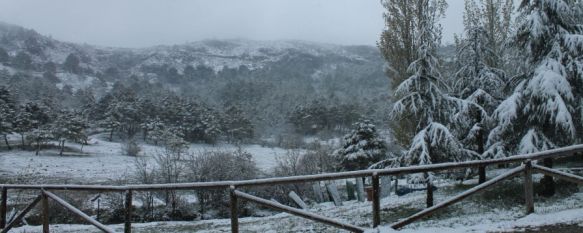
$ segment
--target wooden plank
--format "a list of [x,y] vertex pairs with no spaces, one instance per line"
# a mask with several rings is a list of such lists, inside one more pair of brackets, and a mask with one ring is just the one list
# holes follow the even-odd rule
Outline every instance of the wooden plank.
[[534,213],[534,202],[533,198],[534,198],[533,190],[532,169],[532,165],[530,160],[529,160],[524,163],[525,170],[524,168],[524,189],[525,199],[526,213],[529,214]]
[[524,170],[524,165],[516,168],[512,169],[506,173],[501,175],[482,184],[478,185],[451,198],[445,201],[431,207],[423,210],[415,214],[396,223],[391,226],[394,229],[399,229],[415,221],[432,214],[439,210],[449,206],[458,202],[469,196],[480,192],[502,181],[518,175],[518,174]]
[[124,233],[131,233],[132,209],[132,204],[133,200],[132,195],[132,190],[127,190],[125,200],[125,218],[124,229]]
[[109,233],[113,233],[114,231],[108,227],[92,218],[75,207],[71,205],[64,200],[52,193],[47,191],[43,191],[43,193],[56,202],[76,215],[80,217],[91,224],[95,226],[99,229],[105,232]]
[[315,214],[310,212],[299,209],[294,208],[254,196],[235,190],[234,192],[236,196],[252,202],[254,202],[268,207],[274,209],[289,213],[290,214],[298,216],[318,222],[330,225],[338,228],[347,230],[353,232],[357,232],[361,233],[365,231],[365,229],[357,226],[346,223],[343,223],[333,219]]
[[381,198],[384,198],[390,195],[391,187],[391,180],[389,176],[382,176],[381,178],[380,176],[381,186]]
[[534,164],[536,165],[532,165],[534,171],[550,176],[552,176],[556,178],[579,184],[583,184],[583,177],[571,174],[553,169],[552,169],[538,165]]
[[5,187],[4,186],[1,190],[1,197],[2,199],[0,203],[0,228],[4,229],[6,225],[6,221],[7,203],[7,197],[8,199],[7,192],[7,188]]
[[320,203],[325,201],[319,182],[315,182],[312,186],[313,191],[315,195],[316,200],[319,204]]
[[231,186],[230,189],[230,205],[231,213],[230,211],[231,225],[231,229],[232,233],[237,233],[239,232],[238,213],[238,203],[235,186]]
[[372,183],[373,191],[372,195],[373,203],[373,227],[375,227],[375,228],[380,225],[380,192],[379,179],[379,175],[375,173],[372,177]]
[[302,209],[308,209],[308,207],[306,203],[293,191],[291,191],[288,195],[294,202],[295,203]]
[[364,184],[362,178],[356,178],[356,187],[357,197],[358,201],[363,202],[365,201]]
[[42,217],[43,229],[43,233],[48,233],[50,232],[49,223],[49,210],[48,199],[47,195],[43,193],[42,196],[42,202],[41,200],[42,206]]
[[39,201],[40,203],[41,197],[41,195],[39,195],[28,205],[6,226],[2,229],[1,233],[5,233],[12,229],[16,223],[20,222],[25,215],[36,206]]
[[331,184],[327,184],[326,187],[328,193],[330,197],[333,201],[336,207],[337,206],[342,206],[342,201],[338,191],[337,187],[335,183],[329,183]]
[[353,182],[346,180],[346,186],[347,198],[349,201],[354,200],[356,199],[355,190],[355,186]]

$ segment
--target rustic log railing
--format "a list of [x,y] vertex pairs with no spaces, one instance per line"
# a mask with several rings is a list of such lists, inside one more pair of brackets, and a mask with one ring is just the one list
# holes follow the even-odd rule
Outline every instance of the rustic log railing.
[[[531,162],[544,159],[555,159],[583,153],[583,145],[576,145],[547,151],[496,159],[451,163],[384,169],[377,169],[313,175],[258,179],[253,180],[166,184],[113,186],[109,185],[38,185],[0,184],[1,193],[0,210],[0,225],[1,233],[7,232],[19,222],[37,203],[42,202],[43,211],[42,212],[43,232],[49,232],[48,205],[48,199],[55,201],[68,210],[105,232],[114,232],[109,228],[90,217],[49,191],[63,190],[70,191],[121,192],[125,192],[125,216],[124,233],[131,233],[131,222],[133,193],[143,191],[217,189],[230,190],[231,210],[231,226],[232,232],[239,232],[237,203],[239,198],[312,220],[354,232],[364,232],[365,228],[346,223],[287,206],[242,192],[236,189],[251,187],[334,180],[353,178],[372,177],[372,197],[372,227],[380,226],[380,198],[379,177],[432,172],[469,168],[484,168],[488,166],[501,164],[522,163],[519,167],[510,170],[506,173],[478,185],[449,199],[421,211],[392,225],[393,229],[398,229],[415,221],[428,216],[467,197],[487,189],[503,181],[524,173],[524,184],[526,212],[531,214],[534,210],[532,172],[538,172],[546,175],[576,183],[583,184],[583,177],[540,166]],[[7,224],[6,220],[8,190],[40,190],[39,196]],[[427,200],[433,201],[433,194],[431,184],[427,184]]]

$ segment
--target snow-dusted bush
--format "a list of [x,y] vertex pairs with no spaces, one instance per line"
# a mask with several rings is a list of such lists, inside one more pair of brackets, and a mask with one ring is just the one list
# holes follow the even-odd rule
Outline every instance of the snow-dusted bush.
[[[194,182],[206,182],[230,180],[244,180],[257,178],[259,171],[251,154],[239,148],[233,151],[203,151],[196,154],[191,154],[189,158],[181,162],[186,166],[184,170],[188,172],[187,176],[189,181]],[[196,192],[199,202],[201,215],[205,216],[208,207],[218,211],[218,215],[228,216],[228,197],[223,190],[197,190]]]
[[380,138],[375,126],[369,121],[365,121],[355,124],[355,128],[352,133],[345,135],[342,147],[335,152],[336,155],[340,161],[342,168],[346,170],[354,170],[365,169],[374,164],[382,160],[386,157],[387,147],[386,143]]
[[131,139],[129,139],[121,145],[122,149],[122,153],[123,153],[128,156],[137,157],[139,153],[142,150],[140,146],[135,140]]

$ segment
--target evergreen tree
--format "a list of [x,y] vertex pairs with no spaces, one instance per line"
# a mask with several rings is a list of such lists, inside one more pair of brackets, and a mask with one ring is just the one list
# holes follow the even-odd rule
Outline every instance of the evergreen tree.
[[8,149],[12,149],[6,136],[14,131],[14,119],[16,112],[16,101],[14,97],[6,86],[0,86],[0,134],[2,134],[5,142]]
[[[464,21],[466,36],[460,43],[457,58],[461,68],[455,73],[455,91],[461,100],[459,101],[460,107],[455,116],[455,128],[465,148],[477,158],[491,158],[496,156],[490,153],[485,153],[486,139],[490,129],[491,114],[504,96],[503,89],[505,82],[505,72],[488,64],[497,64],[499,60],[496,42],[491,39],[497,36],[488,33],[497,33],[485,29],[489,21],[488,17],[489,10],[480,11],[481,7],[488,9],[495,7],[491,5],[478,6],[474,0],[467,0]],[[480,167],[480,182],[485,182],[485,169]],[[486,4],[493,4],[491,0]]]
[[63,155],[65,144],[67,140],[74,142],[78,142],[82,144],[85,144],[87,140],[87,137],[85,133],[85,129],[87,128],[87,123],[85,119],[80,112],[63,111],[57,116],[57,120],[53,123],[53,131],[52,133],[54,137],[59,143],[60,151],[59,155]]
[[340,159],[342,167],[346,170],[357,170],[366,169],[370,166],[384,159],[387,151],[387,145],[379,136],[375,126],[369,121],[365,121],[355,124],[356,129],[354,129],[352,133],[346,135],[341,149],[337,150],[335,153]]
[[235,106],[230,106],[225,112],[225,117],[224,121],[225,132],[231,141],[241,141],[245,139],[253,138],[254,131],[254,127],[250,120],[245,116],[244,112],[239,109],[239,108]]
[[0,64],[5,64],[9,62],[10,58],[9,54],[4,49],[0,47]]
[[403,165],[422,164],[429,164],[437,162],[458,161],[463,159],[459,143],[446,126],[451,120],[451,110],[454,106],[454,99],[447,94],[448,86],[443,80],[439,71],[437,59],[434,55],[441,37],[441,29],[437,22],[440,17],[439,11],[440,7],[440,1],[420,0],[418,4],[419,16],[416,23],[419,30],[416,43],[418,58],[409,66],[409,72],[413,74],[399,85],[395,95],[402,97],[394,104],[391,116],[394,118],[414,116],[417,123],[415,127],[418,133],[414,136],[408,151],[401,159]]
[[31,70],[33,67],[32,59],[30,55],[24,52],[19,52],[16,56],[12,61],[12,65],[17,68],[24,70]]
[[[384,58],[387,62],[388,66],[386,73],[390,80],[393,91],[399,93],[398,89],[401,84],[413,74],[410,65],[414,63],[419,57],[419,48],[420,44],[417,38],[427,29],[420,23],[427,13],[428,9],[426,1],[413,0],[382,0],[381,2],[386,11],[383,15],[385,20],[385,28],[381,35],[378,46]],[[391,124],[392,131],[399,144],[406,147],[410,144],[412,138],[417,130],[415,115],[403,112],[403,116],[394,120]],[[431,17],[438,18],[444,16],[445,11],[447,4],[445,0],[430,0],[431,4]],[[404,96],[395,94],[394,98],[398,100]],[[438,40],[441,38],[433,38]]]
[[49,111],[46,107],[34,102],[27,102],[19,107],[15,117],[14,126],[14,131],[21,135],[22,148],[26,147],[25,146],[25,138],[27,132],[28,134],[31,130],[36,129],[46,124],[50,121]]
[[[494,114],[498,125],[489,136],[489,143],[493,146],[497,146],[502,153],[531,153],[569,145],[578,142],[582,134],[583,73],[583,63],[581,59],[583,52],[583,27],[580,23],[583,11],[581,1],[571,0],[522,0],[520,7],[519,25],[514,42],[524,56],[526,71],[517,81],[513,94],[500,104]],[[543,195],[552,195],[554,191],[554,184],[551,177],[546,176],[543,180]],[[552,159],[544,159],[545,166],[552,166]]]
[[581,15],[581,5],[571,0],[555,0],[549,1],[536,0],[532,1],[523,1],[520,7],[521,18],[519,29],[515,38],[515,43],[522,51],[525,56],[524,60],[528,68],[527,72],[517,84],[512,95],[505,100],[495,111],[495,116],[498,125],[490,135],[490,145],[502,144],[505,148],[506,153],[530,153],[573,144],[581,133],[581,105],[583,101],[582,86],[583,64],[579,58],[583,55],[583,38],[580,25],[576,25],[576,21]]
[[78,56],[74,54],[69,54],[63,64],[63,69],[66,71],[76,74],[80,74],[81,70],[80,65],[80,60]]
[[52,131],[47,124],[42,126],[36,129],[33,129],[27,137],[28,140],[32,142],[36,143],[35,155],[39,155],[40,151],[44,145],[48,144],[50,140],[54,139],[54,134],[53,136]]

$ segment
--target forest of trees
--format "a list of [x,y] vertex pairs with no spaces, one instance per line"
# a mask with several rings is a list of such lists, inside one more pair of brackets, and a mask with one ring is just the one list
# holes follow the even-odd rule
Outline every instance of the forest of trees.
[[513,0],[466,0],[464,16],[465,33],[456,37],[457,56],[454,64],[443,61],[438,54],[442,33],[440,21],[448,4],[443,0],[422,0],[416,1],[384,0],[386,28],[378,45],[389,66],[386,71],[394,87],[394,102],[391,114],[392,121],[391,128],[399,145],[406,149],[405,153],[397,156],[402,166],[466,160],[496,158],[518,154],[535,152],[580,143],[583,132],[582,106],[583,96],[581,92],[583,76],[583,4],[577,0],[524,0],[516,7]]

